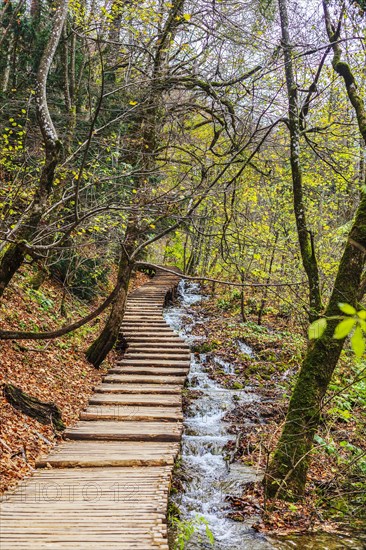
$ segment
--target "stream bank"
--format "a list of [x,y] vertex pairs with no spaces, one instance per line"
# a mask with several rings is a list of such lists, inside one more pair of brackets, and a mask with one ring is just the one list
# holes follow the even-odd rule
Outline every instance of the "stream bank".
[[[261,354],[261,349],[254,349],[241,338],[235,338],[236,352],[229,348],[226,354],[222,352],[221,333],[217,330],[216,344],[207,333],[208,319],[205,299],[198,284],[182,282],[179,287],[179,302],[165,310],[165,319],[192,347],[193,353],[185,400],[185,417],[181,456],[178,462],[171,497],[172,516],[179,516],[175,523],[182,540],[190,538],[181,548],[193,549],[212,548],[219,550],[289,548],[329,549],[346,548],[360,549],[366,547],[361,539],[342,535],[326,534],[288,535],[280,538],[268,535],[263,519],[263,501],[259,489],[263,471],[263,458],[253,462],[255,441],[259,426],[266,423],[267,419],[279,424],[285,412],[281,383],[293,374],[294,364],[289,363],[287,369],[279,374],[276,384],[251,383],[250,368],[246,382],[240,375],[241,366]],[[302,515],[302,508],[291,511],[293,519],[281,510],[277,522],[279,532],[285,533],[294,518]],[[266,361],[263,382],[274,377],[270,361]],[[243,461],[244,454],[251,455],[251,460]],[[298,528],[304,530],[305,523],[300,521]],[[273,525],[272,532],[278,530]],[[215,539],[211,545],[209,538]]]

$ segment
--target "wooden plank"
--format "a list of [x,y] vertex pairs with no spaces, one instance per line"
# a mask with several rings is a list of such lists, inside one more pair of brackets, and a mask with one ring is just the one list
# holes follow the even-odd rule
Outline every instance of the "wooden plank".
[[153,347],[154,348],[135,345],[130,345],[127,349],[125,353],[125,357],[128,358],[132,356],[136,356],[137,357],[148,353],[151,357],[162,357],[166,356],[172,358],[175,356],[189,360],[191,355],[189,348],[185,348],[182,346],[181,348],[172,346]]
[[155,365],[161,367],[189,367],[189,361],[185,359],[186,360],[174,359],[154,359],[150,358],[144,359],[131,359],[127,357],[116,361],[116,364],[120,366],[153,366]]
[[[138,342],[141,343],[141,342],[146,344],[155,343],[159,346],[166,344],[179,344],[179,346],[183,346],[183,341],[178,335],[172,336],[164,336],[163,338],[156,335],[140,334],[132,334],[128,336],[128,342],[134,343]],[[122,332],[120,333],[124,336]]]
[[165,341],[165,338],[163,341],[159,340],[156,342],[149,342],[148,344],[144,343],[134,342],[129,338],[127,351],[132,350],[145,349],[143,350],[150,349],[154,351],[154,352],[158,349],[162,349],[171,351],[172,350],[191,352],[190,347],[182,340],[178,336],[177,341]]
[[179,450],[179,443],[153,442],[140,442],[138,446],[133,442],[126,441],[122,442],[99,442],[87,441],[66,441],[57,447],[48,455],[42,456],[36,463],[36,468],[44,468],[48,466],[55,468],[71,468],[78,467],[82,468],[99,467],[113,467],[128,466],[132,467],[141,466],[158,466],[173,465]]
[[116,367],[109,370],[107,374],[134,374],[149,375],[174,376],[176,375],[185,376],[189,373],[189,368],[175,367],[171,368],[154,366],[150,367],[123,366],[121,367]]
[[108,420],[123,421],[128,420],[143,421],[141,420],[148,421],[156,420],[163,421],[181,421],[183,417],[181,407],[157,407],[147,406],[143,407],[139,406],[122,405],[108,406],[101,406],[92,405],[82,412],[80,416],[81,420]]
[[152,328],[170,328],[168,324],[162,319],[164,318],[151,319],[150,316],[146,316],[145,311],[141,318],[134,319],[136,318],[131,319],[125,316],[122,324],[122,328],[129,327],[133,330],[136,328],[140,327],[147,328],[145,327]]
[[103,378],[103,382],[108,384],[115,383],[121,384],[125,383],[140,384],[157,384],[161,385],[168,384],[184,384],[186,377],[185,375],[180,376],[176,375],[164,376],[156,374],[147,375],[143,375],[136,373],[134,374],[108,374]]
[[174,385],[160,384],[162,385],[154,384],[147,384],[141,385],[128,383],[120,384],[110,384],[104,383],[94,389],[96,393],[109,393],[132,394],[180,394],[182,390],[181,385]]
[[166,394],[105,394],[99,393],[101,394],[95,394],[90,398],[89,403],[92,405],[108,404],[121,405],[132,405],[140,407],[147,406],[181,406],[182,402],[182,395]]
[[164,423],[160,422],[126,421],[121,422],[111,421],[95,421],[91,422],[85,421],[79,421],[77,425],[73,428],[66,430],[64,437],[70,439],[116,440],[133,441],[180,441],[182,430],[182,423],[178,422],[170,422]]

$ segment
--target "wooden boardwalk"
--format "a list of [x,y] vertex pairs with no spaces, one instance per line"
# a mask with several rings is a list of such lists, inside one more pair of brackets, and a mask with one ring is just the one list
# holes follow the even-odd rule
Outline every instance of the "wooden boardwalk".
[[129,295],[122,331],[129,345],[126,353],[109,372],[95,392],[76,426],[67,430],[64,442],[46,456],[38,460],[36,473],[3,497],[1,516],[1,550],[82,549],[87,550],[148,550],[153,549],[168,550],[166,519],[168,494],[172,470],[179,448],[182,429],[182,389],[190,364],[190,349],[168,326],[163,319],[162,310],[166,296],[177,284],[179,277],[159,271],[152,280]]

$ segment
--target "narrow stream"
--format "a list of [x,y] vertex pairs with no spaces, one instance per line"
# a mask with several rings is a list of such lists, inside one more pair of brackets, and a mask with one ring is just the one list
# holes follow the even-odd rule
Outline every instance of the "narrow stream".
[[[193,356],[188,381],[189,387],[199,391],[199,397],[193,400],[184,422],[184,432],[182,444],[182,467],[184,474],[189,481],[185,483],[184,492],[173,497],[184,519],[195,519],[197,515],[202,516],[208,521],[209,527],[215,538],[214,546],[209,545],[202,526],[202,541],[195,536],[187,547],[192,549],[205,548],[213,548],[217,550],[230,550],[246,548],[256,550],[274,548],[266,539],[251,529],[249,524],[232,521],[225,516],[230,509],[224,498],[226,494],[241,494],[242,483],[257,480],[257,472],[251,467],[233,464],[228,467],[223,455],[223,449],[227,442],[235,437],[227,433],[229,424],[223,421],[225,414],[239,402],[253,402],[259,398],[256,394],[242,390],[238,391],[224,389],[209,377],[205,370],[205,355]],[[181,283],[179,287],[180,306],[167,308],[165,312],[165,319],[190,344],[196,343],[197,338],[191,334],[193,326],[199,322],[189,311],[190,306],[202,299],[198,284]],[[231,365],[219,358],[214,359],[226,373],[232,371]],[[251,518],[250,524],[254,523],[255,518]]]
[[[198,397],[191,402],[185,416],[181,466],[185,481],[183,491],[172,496],[172,500],[179,507],[182,520],[195,521],[197,516],[204,517],[215,540],[214,545],[210,544],[205,534],[205,525],[198,527],[197,532],[186,546],[187,550],[209,549],[222,550],[264,550],[277,548],[284,549],[304,549],[333,550],[344,548],[360,549],[365,548],[362,543],[345,538],[330,535],[306,536],[294,536],[280,540],[266,538],[250,527],[258,518],[254,516],[250,517],[247,522],[237,522],[225,517],[231,508],[225,500],[225,494],[241,496],[243,484],[250,481],[256,481],[262,475],[252,467],[236,463],[229,465],[224,459],[224,447],[229,440],[235,437],[228,433],[229,424],[223,420],[224,416],[239,403],[257,402],[261,398],[248,387],[243,390],[227,390],[208,377],[205,367],[206,354],[192,355],[191,368],[188,377],[188,387],[193,390],[198,390]],[[198,319],[190,310],[191,305],[203,299],[199,285],[182,281],[179,286],[179,305],[165,308],[165,320],[191,345],[201,338],[192,334],[193,327],[199,323],[205,323],[204,319]],[[232,366],[218,357],[213,359],[227,372],[232,372]],[[252,349],[243,342],[238,342],[242,352],[253,355]]]

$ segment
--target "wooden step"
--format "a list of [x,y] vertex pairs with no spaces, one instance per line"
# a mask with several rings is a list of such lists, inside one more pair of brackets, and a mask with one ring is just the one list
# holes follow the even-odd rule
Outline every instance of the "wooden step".
[[[188,368],[190,364],[189,360],[186,356],[182,355],[166,355],[156,356],[152,354],[150,355],[146,353],[142,354],[126,354],[123,359],[119,359],[119,362],[123,361],[127,366],[132,366],[128,363],[135,361],[156,362],[160,360],[174,364],[170,366],[174,366],[175,362],[185,362],[186,366],[182,368]],[[150,365],[153,366],[158,366],[156,365]]]
[[127,323],[148,323],[152,322],[154,323],[159,322],[167,324],[161,314],[155,314],[151,315],[151,314],[146,315],[146,311],[145,310],[138,314],[125,314],[124,319],[123,321]]
[[141,299],[132,301],[128,300],[127,304],[126,309],[135,308],[143,308],[147,309],[158,308],[162,309],[163,301],[160,297],[159,299],[153,298],[143,298]]
[[151,316],[156,317],[161,319],[165,319],[161,305],[154,306],[150,306],[146,307],[146,304],[139,306],[127,306],[125,312],[125,316],[134,317],[139,318],[144,315],[147,320]]
[[161,385],[166,384],[182,384],[183,386],[186,377],[185,375],[181,376],[174,375],[166,376],[160,376],[156,374],[150,375],[142,375],[137,373],[131,374],[124,374],[126,373],[116,374],[114,373],[106,375],[103,379],[103,383],[111,384],[112,383],[125,384],[123,383],[142,384],[157,384]]
[[158,350],[165,350],[171,352],[177,352],[185,351],[191,355],[191,350],[189,346],[179,337],[178,340],[169,342],[164,341],[150,342],[147,344],[136,342],[128,341],[128,345],[127,352],[132,351],[137,351],[142,350],[147,351],[151,350],[155,352]]
[[136,406],[130,405],[122,405],[106,406],[100,405],[98,406],[92,405],[82,412],[80,416],[81,420],[106,420],[123,421],[127,420],[144,421],[160,421],[164,422],[169,421],[182,421],[183,416],[181,407]]
[[187,368],[190,364],[189,360],[167,359],[169,360],[163,359],[149,359],[151,358],[144,359],[131,359],[127,357],[120,360],[116,361],[116,365],[121,366],[143,366],[180,367]]
[[137,355],[147,353],[159,356],[164,355],[181,355],[186,357],[189,361],[191,357],[191,353],[188,347],[184,347],[184,343],[181,347],[175,347],[169,346],[163,347],[163,345],[160,347],[150,346],[150,347],[135,345],[129,345],[124,355],[136,354]]
[[176,333],[172,329],[165,325],[161,327],[157,327],[150,325],[143,326],[139,325],[135,327],[131,327],[129,324],[127,328],[122,326],[121,330],[128,340],[128,336],[134,336],[136,333],[139,337],[140,334],[145,334],[148,336],[154,336],[155,334],[160,335],[160,334],[170,336],[174,336]]
[[145,301],[140,304],[134,303],[136,304],[127,304],[126,311],[126,313],[137,312],[139,313],[146,312],[155,314],[160,313],[158,314],[162,316],[162,303],[156,302],[158,303],[146,303],[146,301]]
[[146,320],[146,318],[144,319],[125,319],[121,326],[122,326],[122,330],[127,327],[129,328],[133,328],[134,329],[139,327],[144,328],[165,328],[165,329],[169,328],[169,325],[163,320],[160,321],[159,319],[153,320],[152,319]]
[[180,441],[182,430],[182,423],[178,422],[170,422],[164,423],[158,422],[126,421],[122,422],[108,421],[79,421],[75,428],[67,429],[64,435],[65,439],[78,439],[120,441]]
[[99,394],[94,394],[89,400],[89,405],[131,405],[139,407],[151,406],[166,407],[164,406],[181,407],[182,403],[182,399],[181,395],[169,394],[113,394],[109,393],[105,394],[101,393]]
[[171,368],[161,367],[131,367],[126,366],[122,367],[115,367],[109,370],[107,374],[137,374],[142,375],[175,376],[181,376],[185,377],[189,372],[189,368],[183,368],[175,367]]
[[181,385],[170,385],[146,384],[142,385],[128,383],[120,384],[110,384],[104,383],[94,389],[96,393],[110,393],[133,394],[144,394],[148,393],[169,394],[180,394],[182,390]]
[[182,345],[184,342],[180,336],[171,331],[170,334],[152,334],[148,332],[135,332],[127,334],[121,331],[122,336],[126,337],[128,343],[145,342],[147,343],[152,342],[158,343],[162,345],[170,343],[178,343]]
[[105,441],[101,442],[97,441],[82,440],[78,441],[73,440],[71,441],[65,441],[54,449],[50,454],[40,457],[36,463],[36,468],[44,468],[50,466],[53,468],[68,468],[117,467],[158,466],[173,465],[176,457],[179,451],[179,444],[167,442],[150,442],[141,441],[137,446],[135,442],[126,441],[122,442],[116,441]]

